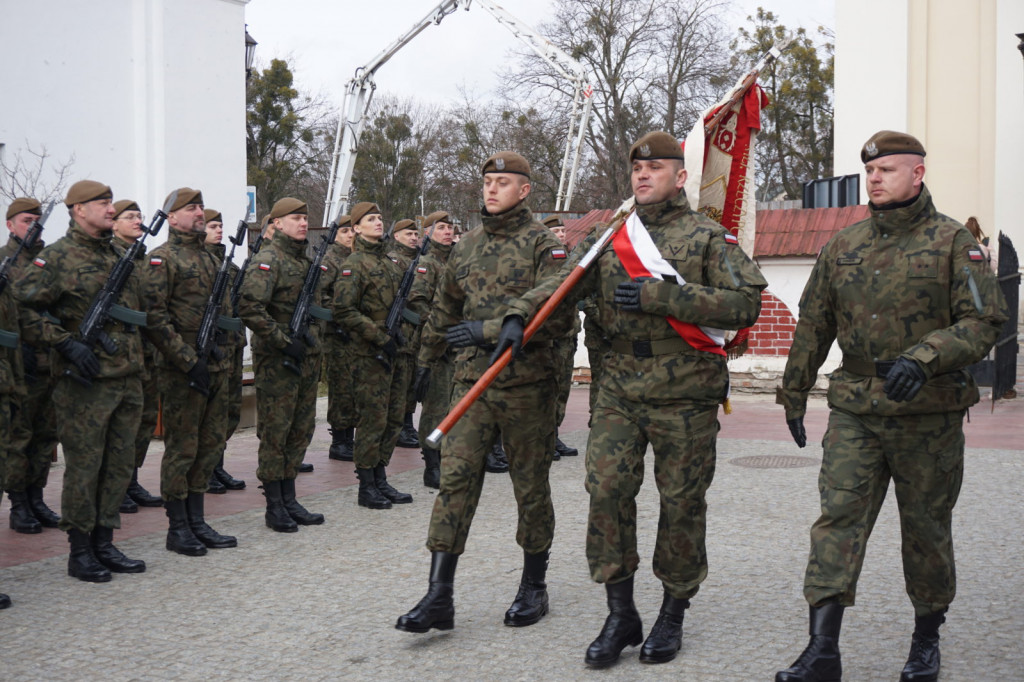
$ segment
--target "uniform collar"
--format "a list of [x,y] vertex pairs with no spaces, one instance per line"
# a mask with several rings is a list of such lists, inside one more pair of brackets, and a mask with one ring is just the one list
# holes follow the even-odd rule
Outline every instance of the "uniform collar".
[[205,243],[205,232],[201,233],[189,232],[183,232],[172,228],[168,234],[168,243],[187,246],[197,248],[201,248]]
[[304,257],[309,240],[295,240],[282,233],[276,235],[271,241],[271,245],[276,249],[284,253],[294,257]]
[[521,202],[509,210],[499,214],[491,214],[485,209],[481,209],[483,228],[487,233],[498,235],[509,235],[517,232],[533,221],[532,211],[522,202]]
[[352,249],[341,244],[337,242],[333,242],[329,247],[330,250],[338,252],[337,253],[340,257],[345,258],[351,255]]
[[677,194],[665,201],[651,204],[637,205],[636,211],[645,226],[659,225],[667,223],[691,212],[688,199],[684,189]]
[[937,214],[926,186],[922,184],[921,192],[913,202],[908,205],[890,209],[880,209],[869,203],[869,208],[873,225],[879,230],[887,233],[911,230],[924,221],[932,218]]
[[380,240],[376,243],[368,241],[360,235],[356,235],[353,245],[353,252],[364,252],[382,256],[386,254],[385,245],[384,240]]
[[[27,247],[22,251],[33,255],[35,255],[45,247],[45,242],[39,237],[31,248]],[[8,244],[13,246],[15,249],[21,244],[23,240],[12,233],[10,235]]]
[[222,243],[207,244],[206,245],[204,241],[204,245],[207,250],[220,260],[224,258],[226,254],[226,245]]
[[[124,251],[126,251],[131,248],[133,244],[117,235],[113,235],[112,240],[112,244]],[[146,249],[144,245],[138,252],[136,256],[136,260],[144,258],[146,254]]]
[[112,240],[113,231],[106,232],[102,237],[94,237],[89,234],[76,222],[73,221],[67,232],[67,236],[74,241],[78,243],[95,249],[110,245]]
[[454,246],[454,243],[445,245],[434,241],[431,241],[428,252],[433,254],[438,257],[442,261],[446,261],[448,258]]
[[393,251],[402,256],[409,258],[414,258],[419,252],[419,247],[409,247],[399,242],[395,241]]

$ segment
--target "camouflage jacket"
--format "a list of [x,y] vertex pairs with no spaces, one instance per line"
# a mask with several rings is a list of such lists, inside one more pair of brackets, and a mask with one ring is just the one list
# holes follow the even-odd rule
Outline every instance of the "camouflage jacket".
[[[0,395],[25,395],[24,376],[20,343],[19,309],[9,285],[0,295],[0,332],[4,332],[4,343],[0,343]],[[3,433],[0,437],[8,442],[9,434]]]
[[[464,320],[483,320],[484,339],[495,344],[505,316],[517,313],[508,306],[546,277],[556,274],[566,259],[566,251],[549,229],[535,220],[529,208],[521,204],[504,213],[494,216],[484,211],[482,227],[466,234],[451,252],[438,285],[434,306],[423,332],[418,364],[427,366],[446,351],[444,336],[447,328]],[[537,382],[552,376],[556,365],[551,340],[564,336],[572,324],[573,309],[562,305],[545,326],[538,331],[515,363],[503,370],[494,383],[495,387],[508,387]],[[455,361],[455,381],[473,382],[488,369],[492,348],[474,346],[459,353]]]
[[384,242],[371,243],[358,235],[355,240],[353,253],[347,258],[336,282],[332,310],[335,321],[345,328],[353,339],[354,350],[361,355],[376,356],[379,348],[386,344],[389,339],[384,323],[398,290],[403,272],[396,261],[387,255]]
[[[237,279],[240,268],[236,263],[231,262],[228,267],[228,280],[227,289],[228,305],[221,310],[221,317],[229,320],[234,317],[242,328],[238,331],[219,329],[220,335],[217,342],[227,356],[235,352],[238,348],[246,345],[245,331],[240,319],[235,316],[237,312],[230,309],[230,292],[233,282]],[[217,244],[204,244],[205,248],[217,260],[218,269],[227,255],[227,248],[224,243]]]
[[[253,352],[258,353],[268,353],[283,349],[290,343],[289,324],[304,283],[305,276],[312,262],[307,253],[308,240],[297,241],[279,232],[269,243],[265,242],[258,254],[254,256],[242,286],[239,307],[239,315],[247,327],[253,331]],[[310,324],[310,332],[319,341],[319,324]],[[318,343],[315,349],[307,347],[307,353],[320,352]],[[314,296],[314,301],[319,300],[319,296]]]
[[[9,274],[9,281],[11,285],[20,278],[25,269],[45,246],[43,239],[38,239],[32,248],[23,249],[17,261],[13,262]],[[35,355],[37,365],[36,376],[49,376],[50,368],[50,362],[48,349],[44,347],[37,347]],[[13,255],[22,241],[11,233],[9,240],[0,250],[0,261],[9,256]]]
[[[629,346],[636,342],[677,346],[669,352],[640,357],[611,348],[603,357],[601,390],[610,389],[627,399],[650,403],[681,401],[710,405],[722,403],[728,392],[728,372],[725,357],[679,345],[681,338],[669,323],[666,315],[685,322],[732,331],[755,324],[760,311],[760,292],[768,285],[758,269],[735,242],[726,239],[727,230],[709,218],[691,210],[684,191],[664,202],[637,206],[637,213],[661,254],[687,282],[649,281],[643,284],[640,296],[642,312],[623,311],[614,301],[615,287],[631,278],[609,243],[568,297],[573,302],[590,297],[598,325],[610,343]],[[601,235],[602,229],[579,244],[558,278],[550,279],[511,307],[520,314],[533,314]]]
[[[322,277],[321,301],[320,305],[331,310],[336,292],[339,277],[345,262],[352,253],[351,249],[336,242],[328,247],[322,263],[326,268]],[[326,338],[340,341],[341,337],[333,330],[345,328],[334,321],[326,323]]]
[[[409,307],[407,298],[401,329],[406,342],[402,347],[400,352],[407,355],[416,355],[420,344],[420,337],[421,327],[417,324],[419,316]],[[396,261],[402,271],[402,275],[399,280],[399,285],[413,259],[419,252],[419,247],[409,247],[396,241],[391,244],[388,254],[392,259]],[[411,298],[412,287],[409,294]]]
[[[185,233],[171,228],[167,241],[150,252],[144,272],[145,293],[148,310],[150,331],[161,356],[161,365],[176,368],[185,373],[197,363],[196,338],[209,299],[220,262],[205,247],[205,233]],[[227,352],[218,362],[212,352],[207,363],[211,373],[229,369],[231,365]],[[230,311],[230,298],[226,291],[221,310],[226,313]]]
[[914,400],[894,403],[883,393],[884,378],[859,374],[842,367],[830,376],[828,396],[830,405],[856,414],[904,415],[938,413],[965,409],[979,400],[977,385],[964,367],[983,358],[993,344],[1005,319],[1005,305],[994,276],[969,232],[958,223],[936,211],[926,186],[911,205],[886,211],[871,207],[871,217],[842,230],[822,248],[800,301],[800,314],[777,402],[785,406],[787,419],[804,415],[807,396],[833,342],[837,339],[846,363],[890,361],[902,356],[917,361],[930,379]]
[[432,240],[426,252],[421,258],[416,271],[407,307],[419,318],[418,333],[421,336],[432,309],[441,277],[454,244],[443,245]]
[[[143,348],[145,373],[147,377],[151,375],[156,366],[159,354],[155,346],[148,335],[143,334],[141,339]],[[115,234],[112,237],[112,243],[118,251],[119,255],[122,255],[133,245]],[[146,249],[144,246],[138,253],[136,257],[136,268],[143,268],[146,256]],[[144,272],[139,273],[140,279],[144,279]],[[145,284],[143,280],[143,288]]]
[[[22,305],[21,315],[24,339],[34,345],[54,345],[66,339],[74,337],[95,296],[102,288],[121,255],[109,234],[98,239],[91,236],[73,222],[65,236],[39,252],[14,288],[15,297]],[[103,329],[118,348],[110,355],[98,345],[93,349],[101,368],[96,378],[117,378],[144,373],[144,363],[141,336],[137,327],[110,318]],[[138,271],[133,271],[117,303],[138,311],[144,310],[141,281]],[[57,376],[74,367],[57,352],[52,357],[52,372]]]

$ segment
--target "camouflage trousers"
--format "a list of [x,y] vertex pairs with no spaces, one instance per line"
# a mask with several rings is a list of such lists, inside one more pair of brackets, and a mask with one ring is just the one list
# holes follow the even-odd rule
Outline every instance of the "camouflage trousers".
[[142,380],[143,396],[143,409],[139,427],[135,442],[135,456],[134,465],[136,469],[143,466],[159,417],[160,409],[160,400],[159,379],[156,366],[147,366],[148,376]]
[[310,351],[303,360],[301,377],[284,366],[285,356],[281,353],[254,353],[255,384],[257,400],[257,435],[259,442],[257,476],[261,482],[295,479],[314,432],[318,382],[320,374],[321,356],[319,352]]
[[560,426],[565,416],[567,402],[570,397],[575,354],[577,345],[576,337],[559,339],[552,342],[556,364],[556,382],[557,386],[556,409],[556,427]]
[[221,454],[222,454],[227,441],[234,433],[240,423],[243,398],[243,368],[244,346],[240,345],[233,350],[233,362],[228,374],[227,399],[228,403],[227,412],[227,427]]
[[353,367],[355,359],[352,342],[344,342],[335,334],[325,334],[325,369],[328,392],[328,411],[327,420],[333,430],[354,427],[358,420],[357,404],[355,398],[356,390]]
[[590,318],[586,318],[583,325],[585,331],[584,344],[587,349],[591,380],[589,395],[589,407],[591,418],[587,425],[592,426],[592,417],[596,404],[602,371],[602,363],[604,354],[610,350],[610,346],[599,329],[593,323],[587,324]]
[[[427,544],[429,550],[463,554],[471,524],[477,508],[484,481],[486,459],[500,431],[509,464],[509,471],[518,509],[517,543],[529,554],[548,551],[552,543],[555,521],[549,481],[555,438],[554,412],[555,386],[552,380],[506,388],[489,388],[469,409],[442,442],[440,488],[433,507]],[[469,391],[470,384],[455,382],[451,401],[453,405]]]
[[451,359],[445,354],[431,365],[430,372],[430,379],[426,395],[424,399],[418,426],[418,433],[421,443],[426,447],[425,441],[447,414],[450,407],[454,370],[454,366]]
[[119,510],[133,471],[135,438],[140,421],[143,403],[141,379],[138,374],[119,378],[93,380],[92,387],[85,387],[68,377],[59,380],[53,394],[58,427],[58,437],[62,445],[65,460],[59,529],[66,531],[72,528],[88,533],[96,527],[120,528]]
[[660,498],[660,512],[652,569],[672,597],[686,599],[694,596],[707,575],[706,532],[706,493],[712,481],[716,465],[716,439],[720,428],[717,416],[717,407],[682,402],[671,404],[650,404],[626,399],[609,390],[600,390],[596,403],[586,456],[586,486],[590,499],[586,552],[592,577],[598,583],[618,583],[631,577],[638,569],[636,497],[644,480],[644,458],[649,443],[654,449],[654,475]]
[[417,357],[415,353],[400,353],[397,361],[406,363],[405,374],[407,378],[404,393],[404,406],[402,411],[403,419],[405,414],[415,413],[417,403],[413,386],[417,364]]
[[9,453],[14,416],[13,414],[14,406],[12,395],[8,393],[0,393],[0,491],[4,490],[6,486],[4,478]]
[[227,423],[227,389],[229,372],[210,372],[209,396],[205,396],[189,386],[188,375],[174,368],[160,368],[159,372],[165,445],[161,466],[161,496],[166,500],[185,500],[189,493],[205,493],[213,470],[223,450]]
[[823,460],[819,478],[821,515],[811,528],[811,549],[805,577],[804,596],[812,606],[832,597],[848,607],[855,604],[856,587],[864,559],[866,546],[892,478],[894,483],[901,524],[903,566],[906,590],[918,616],[944,610],[955,597],[956,579],[951,527],[952,511],[958,498],[963,476],[964,437],[962,428],[963,412],[893,417],[853,414],[832,408],[823,444]]
[[27,382],[27,395],[19,401],[19,408],[13,422],[4,482],[5,489],[9,491],[25,492],[30,487],[45,488],[52,461],[53,451],[58,442],[56,417],[52,397],[57,380],[41,370],[39,377]]
[[355,397],[359,407],[353,452],[356,469],[371,469],[380,464],[387,465],[395,448],[402,425],[408,367],[401,355],[393,360],[391,369],[386,369],[380,361],[367,355],[355,355],[352,365],[353,380],[357,387]]

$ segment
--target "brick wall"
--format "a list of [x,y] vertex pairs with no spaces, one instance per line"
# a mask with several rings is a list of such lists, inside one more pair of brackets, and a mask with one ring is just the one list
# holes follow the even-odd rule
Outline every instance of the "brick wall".
[[796,321],[786,305],[767,290],[762,292],[762,304],[761,313],[758,321],[752,329],[749,344],[749,352],[755,355],[770,356],[786,356],[791,345],[796,325]]

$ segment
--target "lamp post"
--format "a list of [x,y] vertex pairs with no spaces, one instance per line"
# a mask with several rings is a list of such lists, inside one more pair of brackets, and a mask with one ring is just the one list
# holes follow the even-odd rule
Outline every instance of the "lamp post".
[[245,57],[246,79],[248,80],[251,75],[256,45],[258,44],[247,31],[247,26],[246,24],[245,37]]

